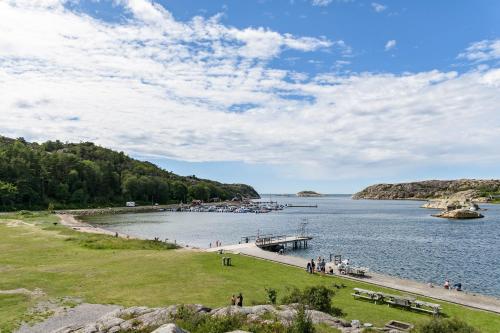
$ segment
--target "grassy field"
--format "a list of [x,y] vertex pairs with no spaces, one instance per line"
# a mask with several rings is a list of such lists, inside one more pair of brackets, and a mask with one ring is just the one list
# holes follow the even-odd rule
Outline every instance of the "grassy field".
[[[138,305],[155,306],[184,303],[200,303],[212,307],[228,305],[231,294],[242,292],[245,298],[245,304],[266,303],[265,287],[278,289],[278,300],[286,291],[287,287],[300,287],[322,284],[328,286],[335,284],[344,284],[347,288],[339,289],[334,297],[334,306],[340,308],[345,314],[345,319],[356,319],[381,325],[392,319],[415,323],[426,321],[430,316],[356,300],[350,295],[353,286],[399,294],[399,292],[370,285],[337,278],[306,274],[304,270],[232,254],[234,267],[223,267],[218,254],[173,249],[150,242],[122,240],[107,236],[81,234],[53,223],[58,221],[54,215],[34,215],[14,216],[0,215],[0,290],[23,288],[31,290],[39,288],[45,292],[46,296],[36,300],[22,295],[0,295],[0,331],[10,331],[21,319],[25,318],[27,309],[42,299],[57,299],[65,296],[82,297],[86,302],[119,304],[126,306]],[[459,318],[479,328],[483,332],[499,333],[500,328],[500,316],[441,302],[445,316]],[[9,223],[9,218],[22,218],[25,223]]]

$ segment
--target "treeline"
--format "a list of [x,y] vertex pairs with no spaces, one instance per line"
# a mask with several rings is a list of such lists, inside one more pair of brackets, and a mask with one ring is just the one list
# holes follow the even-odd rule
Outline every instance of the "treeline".
[[143,204],[159,203],[160,204],[186,202],[196,199],[206,201],[218,199],[229,200],[235,197],[255,198],[259,195],[251,186],[240,184],[223,184],[214,181],[199,179],[195,176],[183,177],[162,169],[151,163],[132,159],[123,153],[97,146],[91,142],[79,143],[65,143],[58,141],[48,141],[42,144],[26,142],[23,138],[13,139],[0,136],[0,210],[37,209],[45,209],[50,206],[56,208],[78,208],[110,206],[123,206],[126,201],[133,201]]

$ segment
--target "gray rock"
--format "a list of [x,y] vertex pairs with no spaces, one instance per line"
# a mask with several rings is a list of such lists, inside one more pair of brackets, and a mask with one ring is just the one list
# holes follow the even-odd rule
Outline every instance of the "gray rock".
[[466,209],[457,209],[453,210],[445,211],[439,214],[432,215],[432,216],[451,219],[466,219],[483,218],[484,216],[478,212],[477,211],[473,211]]
[[118,326],[118,328],[123,321],[124,323],[123,319],[108,315],[106,315],[106,316],[98,320],[96,325],[99,332],[108,332],[111,327]]
[[307,313],[314,324],[319,324],[323,323],[329,325],[333,325],[337,323],[338,323],[338,319],[326,313],[314,310],[307,310],[306,313]]
[[161,326],[152,332],[150,333],[189,333],[176,325],[172,323],[170,323]]
[[137,329],[143,329],[149,327],[160,326],[167,323],[171,320],[171,312],[169,308],[158,308],[151,312],[149,312],[135,318],[135,321],[141,322],[137,327]]

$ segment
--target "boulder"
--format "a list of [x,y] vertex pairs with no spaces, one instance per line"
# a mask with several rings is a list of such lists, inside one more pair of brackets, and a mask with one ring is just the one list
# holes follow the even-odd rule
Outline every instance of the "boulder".
[[172,323],[170,323],[161,326],[153,331],[151,332],[154,333],[187,333],[189,332],[182,329],[176,325]]
[[334,325],[338,323],[338,319],[326,313],[314,310],[307,310],[306,312],[314,324],[320,324],[322,323],[328,325]]
[[433,216],[442,218],[455,219],[469,219],[480,218],[484,217],[483,215],[476,211],[472,211],[468,209],[454,209],[456,210],[445,211],[439,214],[435,214],[431,216]]

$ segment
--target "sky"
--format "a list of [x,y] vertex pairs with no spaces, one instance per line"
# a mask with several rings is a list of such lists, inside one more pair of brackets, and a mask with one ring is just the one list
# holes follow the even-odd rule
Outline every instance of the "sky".
[[0,135],[40,142],[51,139],[71,142],[90,141],[157,164],[169,171],[232,183],[248,183],[262,193],[293,193],[306,189],[326,193],[353,193],[371,184],[433,179],[500,178],[500,2],[485,0],[463,1],[397,0],[389,1],[333,0],[179,1],[157,0],[0,0]]

